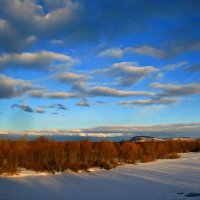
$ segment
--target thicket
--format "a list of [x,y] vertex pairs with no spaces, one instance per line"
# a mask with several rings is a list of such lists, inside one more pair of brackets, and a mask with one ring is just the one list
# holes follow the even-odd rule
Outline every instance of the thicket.
[[80,170],[86,170],[91,167],[99,167],[109,169],[123,163],[148,162],[158,159],[167,158],[177,158],[179,157],[178,153],[187,152],[195,152],[200,151],[200,140],[172,140],[160,141],[132,142],[113,142],[107,141],[91,142],[86,140],[84,141],[76,141],[72,142],[68,141],[64,142],[60,142],[51,140],[46,137],[40,137],[32,141],[23,140],[0,140],[0,174],[5,173],[13,174],[18,173],[21,168],[38,171],[47,171],[51,173],[62,172],[68,169],[75,171]]

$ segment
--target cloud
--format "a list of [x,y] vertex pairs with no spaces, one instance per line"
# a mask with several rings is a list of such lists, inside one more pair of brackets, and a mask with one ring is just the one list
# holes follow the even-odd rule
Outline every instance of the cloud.
[[35,36],[30,34],[28,35],[22,35],[6,20],[0,18],[0,44],[1,48],[8,52],[13,51],[17,51],[25,49],[31,46],[36,42],[36,38]]
[[130,53],[135,53],[148,56],[154,57],[162,59],[171,59],[181,54],[200,50],[200,37],[199,39],[193,40],[182,40],[178,39],[175,41],[171,41],[164,44],[161,44],[160,47],[154,47],[150,45],[143,45],[136,47],[129,47],[125,49],[125,52]]
[[109,49],[104,50],[100,52],[99,52],[97,56],[100,57],[105,57],[118,58],[122,57],[124,53],[123,50],[122,50],[119,48],[111,48]]
[[40,87],[39,86],[35,86],[31,84],[31,82],[18,79],[16,79],[6,76],[2,74],[0,74],[0,98],[12,98],[20,96],[27,93],[29,91],[36,89],[40,89]]
[[200,51],[200,37],[199,39],[191,40],[187,40],[173,41],[169,43],[168,47],[164,48],[166,49],[165,57],[168,58],[172,58],[179,55],[184,53],[196,51]]
[[161,58],[165,58],[166,56],[166,50],[164,48],[160,48],[154,47],[150,45],[142,45],[138,46],[129,46],[125,48],[117,48],[115,47],[106,49],[98,53],[98,56],[101,57],[119,58],[125,55],[130,54],[138,54],[153,57]]
[[155,133],[163,133],[167,134],[165,136],[170,133],[177,133],[175,132],[184,133],[188,133],[189,130],[194,131],[199,131],[200,129],[200,123],[196,123],[170,124],[152,125],[147,125],[129,126],[103,126],[94,128],[84,129],[84,132],[89,133],[130,133],[135,134],[140,133],[138,134]]
[[149,86],[153,88],[155,88],[159,89],[164,90],[156,94],[156,96],[160,97],[167,96],[182,96],[189,95],[200,94],[200,84],[188,84],[184,85],[168,84],[152,83]]
[[163,67],[162,66],[162,70],[167,71],[172,71],[179,68],[183,67],[189,63],[185,61],[180,61],[182,62],[178,62],[173,64],[169,64]]
[[95,102],[98,104],[104,104],[105,102],[98,100]]
[[111,77],[112,77],[116,78],[119,85],[124,86],[130,86],[134,84],[139,81],[143,80],[145,78],[150,77],[151,74],[159,71],[159,70],[152,66],[145,66],[143,67],[137,66],[133,63],[129,62],[121,62],[113,64],[111,67],[110,67],[95,71],[98,73],[102,73]]
[[122,101],[117,104],[127,106],[132,105],[140,106],[155,105],[166,105],[173,104],[181,100],[180,98],[174,98],[162,97],[164,98],[152,99],[139,100],[129,101]]
[[[99,96],[108,97],[118,97],[139,96],[153,96],[153,92],[143,91],[130,91],[117,89],[108,87],[100,86],[92,87],[88,87],[86,80],[91,77],[86,75],[82,75],[73,73],[64,72],[51,76],[51,79],[55,79],[62,83],[71,85],[71,88],[72,92],[57,92],[46,90],[34,90],[29,92],[30,97],[41,98],[63,99],[72,98],[83,98]],[[153,71],[153,68],[148,68],[148,67],[144,69],[141,70],[147,70],[147,71],[152,69]],[[143,73],[147,73],[149,72],[145,72]],[[103,71],[102,69],[101,74]]]
[[87,99],[83,99],[76,103],[77,106],[86,107],[90,107],[90,104]]
[[185,69],[191,72],[200,72],[200,63],[197,63],[186,67]]
[[45,112],[42,107],[38,107],[33,110],[37,113],[45,113]]
[[78,95],[74,93],[62,92],[54,92],[52,93],[46,93],[42,94],[41,98],[42,97],[44,98],[59,99],[64,99],[73,98],[77,96]]
[[58,74],[52,76],[52,77],[50,78],[55,79],[62,83],[71,85],[74,90],[82,90],[82,91],[86,89],[87,85],[86,85],[85,81],[90,78],[90,77],[86,75],[71,73],[67,72],[63,72]]
[[164,44],[161,43],[159,47],[157,47],[150,45],[145,45],[131,46],[121,49],[123,48],[110,48],[100,52],[98,54],[99,57],[104,57],[119,58],[123,56],[123,55],[132,54],[138,54],[146,56],[153,57],[161,59],[171,59],[182,54],[196,51],[200,51],[200,38],[196,39],[184,39],[182,40],[178,38],[175,40],[169,41],[164,43]]
[[[69,108],[62,104],[58,103],[57,104],[53,104],[45,106],[39,106],[35,108],[31,108],[28,104],[15,104],[11,105],[11,108],[19,108],[24,111],[26,112],[35,113],[41,113],[39,114],[45,113],[45,110],[43,109],[55,108],[53,109],[62,110],[69,110]],[[57,112],[56,114],[58,114]],[[54,113],[55,115],[55,112]]]
[[48,106],[44,106],[47,108],[56,108],[58,110],[69,110],[69,108],[62,104],[58,103],[56,104],[52,104]]
[[[66,111],[69,110],[69,107],[66,107],[65,105],[58,103],[54,104],[52,104],[44,106],[38,106],[37,108],[33,109],[35,113],[45,113],[45,110],[50,109],[56,109],[57,111],[62,110]],[[58,112],[54,112],[50,114],[58,115],[59,114]]]
[[87,94],[90,96],[101,96],[120,97],[137,96],[152,96],[153,94],[153,93],[146,91],[132,91],[120,90],[112,88],[99,86],[97,87],[95,87],[88,90]]
[[126,53],[134,53],[144,55],[156,57],[161,58],[165,57],[165,50],[163,49],[153,47],[149,45],[141,45],[143,46],[132,47],[128,47],[123,51]]
[[64,54],[47,51],[36,51],[38,52],[28,53],[18,53],[4,54],[0,55],[0,65],[2,69],[6,68],[21,69],[19,68],[28,69],[33,69],[49,71],[49,70],[54,69],[65,66],[65,67],[70,66],[76,63],[77,61],[71,57],[67,55]]
[[148,125],[141,125],[129,126],[125,125],[117,126],[101,126],[92,128],[76,129],[63,129],[39,130],[15,131],[8,131],[0,130],[0,134],[18,134],[39,135],[54,135],[73,136],[94,137],[130,137],[138,135],[145,135],[157,137],[171,137],[182,136],[180,137],[186,136],[190,137],[191,136],[199,136],[200,126],[200,122],[195,122],[197,123],[186,123],[170,124]]
[[44,38],[51,38],[58,34],[59,32],[64,30],[70,34],[70,28],[71,30],[79,17],[80,20],[81,12],[81,7],[79,3],[68,0],[60,1],[56,1],[53,7],[49,5],[48,1],[44,1],[42,5],[36,3],[38,2],[32,0],[28,1],[14,0],[12,3],[8,1],[5,0],[1,1],[0,16],[6,22],[0,28],[0,43],[2,48],[6,51],[13,51],[20,50],[26,48],[30,45],[28,39],[32,36],[40,40]]
[[27,104],[20,104],[22,105],[18,104],[15,104],[11,105],[11,108],[18,108],[26,112],[33,113],[41,113],[39,114],[45,113],[45,112],[42,107],[38,107],[34,109],[32,108]]
[[29,94],[31,97],[38,98],[43,98],[58,99],[63,99],[74,98],[78,96],[77,93],[60,92],[53,92],[45,90],[44,91],[40,90],[32,90],[34,91],[30,91]]
[[84,97],[86,94],[88,90],[88,86],[86,82],[89,78],[91,78],[90,76],[86,75],[73,73],[67,72],[63,72],[61,73],[56,74],[52,76],[51,75],[51,79],[54,79],[60,82],[61,83],[66,84],[71,86],[71,91],[72,89],[73,93],[71,93],[71,97],[68,98],[80,97]]
[[[128,35],[132,35],[136,33],[142,33],[148,30],[148,23],[151,19],[170,20],[177,22],[182,18],[191,21],[193,21],[188,19],[194,19],[199,16],[199,1],[187,1],[187,0],[172,2],[166,2],[154,0],[150,5],[147,0],[135,1],[125,0],[122,4],[121,0],[103,0],[99,1],[83,0],[85,1],[79,0],[75,1],[71,0],[54,1],[53,3],[48,0],[39,1],[31,0],[27,1],[15,0],[11,2],[6,0],[1,0],[0,15],[1,20],[7,21],[5,26],[2,22],[0,33],[0,46],[6,51],[12,51],[21,50],[27,48],[38,41],[46,42],[44,38],[50,39],[56,41],[62,40],[67,45],[73,45],[85,42],[96,42],[102,39],[109,41],[123,34]],[[29,42],[29,37],[35,37],[35,41]]]
[[18,105],[20,104],[14,104],[10,106],[13,108],[19,108],[24,111],[27,112],[31,112],[31,113],[35,111],[31,108],[31,107],[26,104]]
[[157,80],[161,79],[166,75],[164,73],[160,72],[156,75],[155,79],[157,79]]
[[96,86],[98,87],[88,88],[87,87],[82,90],[81,91],[80,87],[78,92],[71,93],[67,92],[53,92],[44,90],[34,90],[29,92],[30,97],[39,98],[62,99],[77,98],[84,97],[82,98],[89,97],[94,97],[98,96],[107,97],[120,97],[139,96],[153,96],[154,94],[154,93],[146,91],[132,91],[122,90],[106,87],[100,86]]

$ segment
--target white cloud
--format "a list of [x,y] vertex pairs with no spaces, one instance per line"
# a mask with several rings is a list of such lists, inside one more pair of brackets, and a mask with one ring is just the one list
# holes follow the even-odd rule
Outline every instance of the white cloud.
[[38,107],[33,110],[37,113],[44,113],[45,112],[43,108],[39,107]]
[[95,71],[98,73],[102,73],[111,77],[112,77],[116,78],[119,85],[124,86],[129,86],[135,83],[148,77],[150,77],[151,74],[154,73],[158,72],[159,70],[152,66],[138,66],[131,62],[118,62],[120,63],[115,63],[111,66],[100,70]]
[[114,48],[107,49],[98,53],[98,57],[105,57],[118,58],[122,57],[124,53],[123,50],[119,49],[121,48],[116,48],[112,47]]
[[141,55],[153,57],[161,59],[170,59],[175,57],[181,54],[194,51],[199,51],[200,49],[200,41],[198,40],[178,40],[176,41],[171,41],[164,44],[161,44],[160,47],[155,47],[151,45],[149,45],[129,46],[123,49],[121,48],[113,48],[106,49],[103,51],[99,52],[98,56],[103,57],[119,58],[123,56],[123,55],[132,54],[139,54]]
[[31,85],[33,84],[29,81],[26,81],[18,79],[15,79],[11,77],[6,76],[2,74],[0,74],[0,98],[8,98],[17,97],[27,93],[29,91],[36,89],[40,89],[40,87],[39,86]]
[[86,80],[90,78],[90,77],[86,75],[71,73],[67,72],[63,72],[52,76],[51,78],[55,79],[61,82],[61,83],[74,84],[79,83]]
[[183,85],[171,84],[165,84],[155,83],[151,83],[149,86],[153,88],[156,88],[164,90],[158,93],[157,92],[157,96],[182,96],[189,95],[200,94],[200,84],[187,84]]
[[169,64],[163,67],[162,70],[167,71],[172,71],[179,68],[183,67],[189,63],[185,61],[180,61],[182,62],[178,62],[173,64]]
[[124,50],[125,53],[134,53],[150,56],[161,58],[165,57],[165,50],[163,49],[153,47],[149,45],[142,45],[144,46],[132,47],[128,47],[125,49]]
[[118,104],[126,106],[131,105],[145,106],[146,105],[166,105],[173,104],[181,100],[180,98],[176,98],[162,97],[164,98],[152,99],[139,100],[129,101],[122,101],[118,103]]
[[79,97],[77,93],[60,92],[54,92],[43,90],[45,91],[39,90],[32,90],[34,91],[30,91],[29,94],[32,97],[39,98],[43,98],[58,99],[65,99]]
[[66,67],[73,65],[78,61],[69,56],[64,54],[47,51],[36,51],[38,52],[28,53],[18,53],[4,54],[0,55],[0,64],[1,68],[15,68],[13,69],[20,68],[27,69],[48,70],[54,69],[65,66]]
[[90,107],[90,104],[87,99],[83,99],[76,103],[77,106],[86,107]]
[[120,97],[137,96],[152,96],[153,94],[153,93],[146,91],[132,91],[120,90],[112,88],[105,87],[99,86],[97,87],[96,87],[89,89],[87,93],[88,93],[89,96],[103,96]]

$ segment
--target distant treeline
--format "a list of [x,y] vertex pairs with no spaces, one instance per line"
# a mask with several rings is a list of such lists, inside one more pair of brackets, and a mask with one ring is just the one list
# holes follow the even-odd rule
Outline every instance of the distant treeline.
[[70,141],[62,142],[54,141],[47,138],[47,137],[42,136],[32,141],[22,140],[0,140],[0,174],[4,173],[17,174],[21,168],[38,171],[47,171],[51,173],[62,172],[68,169],[75,171],[82,170],[86,170],[92,167],[98,167],[108,169],[124,163],[149,162],[156,159],[171,158],[179,158],[178,153],[189,152],[196,152],[200,151],[200,140],[196,139],[192,140],[174,140],[156,141],[156,140],[141,142],[113,142],[107,141],[91,142],[86,140],[82,141],[68,142]]

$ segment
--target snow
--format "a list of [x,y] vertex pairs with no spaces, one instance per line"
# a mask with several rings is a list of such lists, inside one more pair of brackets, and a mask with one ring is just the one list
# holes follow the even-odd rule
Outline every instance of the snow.
[[36,172],[31,170],[21,169],[19,173],[15,175],[12,175],[5,173],[2,175],[0,175],[0,177],[6,177],[15,178],[19,178],[29,176],[46,176],[44,175],[48,176],[50,174],[47,172]]
[[[74,200],[78,199],[97,200],[116,200],[164,200],[180,200],[189,199],[199,200],[200,186],[200,153],[189,153],[185,154],[181,154],[182,158],[175,160],[159,160],[155,162],[147,163],[142,163],[135,165],[125,165],[108,171],[97,169],[92,169],[88,172],[74,173],[70,172],[63,174],[49,175],[45,173],[40,174],[25,170],[20,176],[8,177],[0,177],[0,199],[5,200],[26,200],[45,199],[52,200],[65,199]],[[189,197],[191,193],[194,197]]]
[[137,136],[133,137],[130,139],[124,141],[136,142],[140,142],[153,141],[160,141],[173,140],[188,141],[194,140],[194,138],[188,137],[181,137],[165,138],[160,138],[148,136]]

